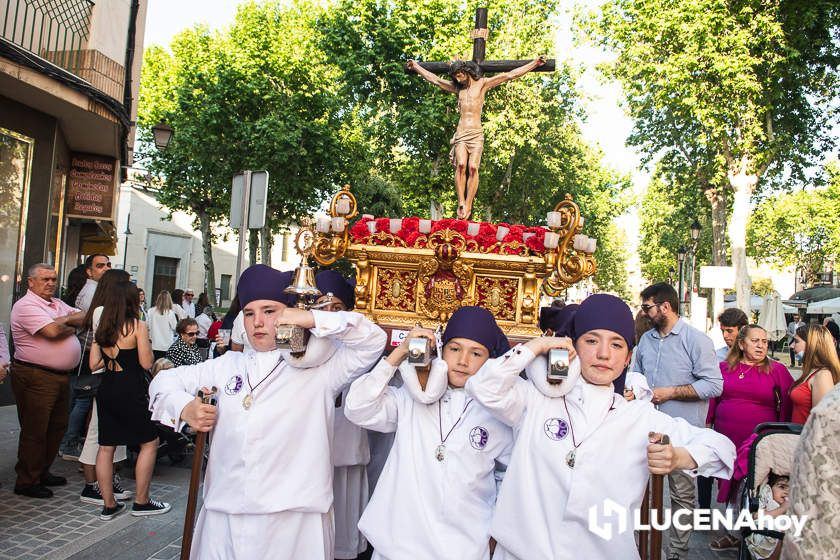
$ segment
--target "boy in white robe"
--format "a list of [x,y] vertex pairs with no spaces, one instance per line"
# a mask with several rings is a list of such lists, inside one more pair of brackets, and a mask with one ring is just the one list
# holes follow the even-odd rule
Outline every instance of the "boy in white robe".
[[[489,527],[496,498],[498,462],[506,463],[512,443],[512,430],[463,393],[463,385],[489,358],[499,356],[509,345],[489,311],[478,307],[462,307],[453,314],[443,335],[441,357],[432,363],[425,389],[421,389],[414,368],[402,363],[408,353],[409,340],[421,336],[436,346],[434,332],[420,328],[413,329],[404,342],[370,372],[353,383],[347,397],[344,414],[353,422],[366,428],[383,432],[396,432],[395,441],[370,502],[359,523],[360,528],[374,548],[373,559],[390,560],[437,559],[486,560],[490,557]],[[405,384],[398,389],[387,384],[399,366]]]
[[[367,549],[367,543],[357,526],[369,498],[367,467],[371,457],[366,430],[350,422],[344,414],[344,405],[350,384],[344,387],[336,399],[332,447],[335,531],[335,544],[334,559],[339,560],[354,560]],[[344,311],[353,310],[355,301],[354,286],[339,273],[333,270],[322,270],[315,275],[315,283],[322,295],[316,302],[316,307],[324,311]]]
[[[595,511],[603,522],[604,503],[608,499],[627,509],[629,521],[639,508],[650,474],[665,474],[679,468],[691,473],[724,478],[731,475],[736,450],[729,440],[710,430],[701,429],[657,411],[648,401],[638,400],[628,401],[613,392],[613,383],[629,365],[634,339],[634,321],[629,307],[619,299],[605,294],[595,294],[583,302],[574,317],[574,346],[569,338],[539,337],[512,349],[501,358],[488,364],[467,382],[466,391],[516,431],[516,442],[492,522],[491,534],[498,542],[495,560],[638,559],[632,527],[605,540],[589,530],[590,511]],[[518,377],[519,372],[554,347],[568,350],[572,359],[570,374],[577,368],[581,377],[557,395],[546,383],[538,383],[540,370],[545,373],[545,359],[538,360],[542,367],[527,369],[533,384]],[[669,435],[672,445],[656,444],[661,433]]]
[[[328,312],[293,308],[284,289],[290,285],[291,275],[257,264],[243,272],[237,289],[244,311],[246,331],[254,351],[227,353],[215,360],[160,372],[148,388],[153,418],[179,430],[187,423],[198,431],[213,431],[204,485],[203,504],[197,520],[190,558],[203,560],[214,559],[332,560],[333,544],[331,443],[335,399],[343,385],[370,368],[380,356],[386,342],[385,332],[359,314],[350,312]],[[291,356],[288,350],[277,350],[275,341],[277,324],[291,324],[310,329],[311,336],[304,357]],[[200,388],[218,387],[218,405],[203,404],[194,396]]]

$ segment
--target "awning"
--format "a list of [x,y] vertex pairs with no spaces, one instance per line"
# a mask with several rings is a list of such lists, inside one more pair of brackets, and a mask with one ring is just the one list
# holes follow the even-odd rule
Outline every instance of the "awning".
[[[760,296],[753,294],[750,301],[750,312],[760,312],[764,303],[764,298]],[[798,313],[798,309],[796,307],[786,304],[782,305],[783,312],[786,314],[794,314]],[[724,308],[732,308],[736,307],[736,302],[733,295],[732,301],[725,301]]]
[[80,235],[80,253],[84,255],[89,255],[95,253],[102,253],[111,256],[116,255],[117,243],[117,234],[116,229],[113,223],[109,221],[99,220],[92,222],[85,222],[81,224]]
[[807,306],[807,314],[827,314],[840,313],[840,297],[836,297],[831,299],[813,302]]
[[836,288],[829,286],[817,286],[796,292],[787,300],[797,300],[809,303],[831,299],[840,297],[840,288]]

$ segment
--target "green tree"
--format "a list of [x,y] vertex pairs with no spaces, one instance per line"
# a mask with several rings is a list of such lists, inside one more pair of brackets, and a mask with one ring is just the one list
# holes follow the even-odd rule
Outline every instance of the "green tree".
[[[746,309],[750,292],[746,264],[745,240],[750,198],[761,180],[774,181],[786,170],[794,181],[803,179],[806,171],[833,142],[828,127],[830,115],[826,107],[836,92],[840,44],[835,40],[840,14],[840,5],[830,0],[676,0],[665,3],[654,0],[610,0],[592,30],[602,43],[619,54],[607,72],[623,84],[628,108],[637,124],[631,141],[650,154],[670,153],[677,157],[693,154],[685,160],[695,170],[707,170],[707,163],[715,162],[714,173],[705,175],[709,185],[719,188],[726,184],[734,193],[729,236],[737,279],[738,306]],[[719,223],[720,213],[712,215]],[[698,179],[699,188],[707,187]]]
[[835,161],[828,169],[830,180],[829,185],[821,188],[802,190],[792,193],[781,193],[763,200],[753,213],[748,230],[748,252],[755,260],[779,266],[794,266],[805,275],[806,282],[814,282],[826,264],[835,262],[840,252],[840,167]]
[[[696,245],[695,262],[696,260],[695,275],[699,274],[699,265],[711,260],[711,212],[703,193],[691,184],[685,185],[684,179],[659,166],[656,171],[640,204],[640,233],[639,254],[642,274],[649,282],[666,281],[669,277],[671,268],[675,269],[674,284],[678,283],[679,267],[677,254],[680,247],[691,248],[690,225],[696,217],[701,226],[701,235]],[[684,270],[686,282],[690,276],[690,270]]]
[[239,7],[233,26],[223,33],[211,33],[200,27],[182,32],[172,41],[171,54],[158,47],[149,49],[145,57],[139,116],[142,138],[149,138],[148,127],[164,119],[176,132],[166,152],[146,151],[149,168],[165,177],[158,197],[166,207],[194,212],[202,234],[209,292],[214,286],[210,223],[223,220],[229,210],[229,187],[232,175],[244,169],[267,169],[270,175],[267,226],[260,234],[251,233],[252,259],[256,253],[257,239],[262,239],[263,260],[270,254],[270,234],[312,212],[356,166],[365,148],[349,119],[342,118],[338,84],[339,72],[318,44],[316,24],[324,11],[313,2],[301,1],[289,4],[272,1],[261,3],[248,2]]
[[613,293],[626,300],[630,300],[632,296],[629,291],[627,265],[625,257],[628,245],[626,233],[612,222],[606,227],[605,235],[599,238],[600,251],[596,251],[598,259],[598,270],[594,278],[594,282],[600,290]]

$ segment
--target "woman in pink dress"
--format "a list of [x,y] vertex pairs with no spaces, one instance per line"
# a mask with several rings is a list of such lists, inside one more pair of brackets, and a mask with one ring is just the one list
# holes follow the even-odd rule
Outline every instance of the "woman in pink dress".
[[[765,422],[790,422],[792,404],[789,396],[793,379],[788,369],[781,363],[767,357],[768,341],[766,330],[753,323],[742,328],[725,362],[720,363],[723,380],[723,390],[721,396],[710,401],[707,423],[720,433],[730,438],[737,448],[751,435],[758,424]],[[718,502],[735,502],[738,481],[721,481],[718,496]]]

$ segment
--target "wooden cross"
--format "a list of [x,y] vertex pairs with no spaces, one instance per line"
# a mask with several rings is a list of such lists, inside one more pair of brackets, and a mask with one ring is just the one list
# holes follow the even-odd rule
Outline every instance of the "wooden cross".
[[[475,29],[470,33],[473,40],[473,55],[472,60],[478,64],[484,73],[497,73],[510,71],[532,61],[530,60],[495,60],[488,61],[484,59],[488,34],[487,21],[487,8],[476,8]],[[448,74],[450,62],[422,62],[418,64],[425,69],[437,74]],[[555,59],[548,59],[544,65],[534,69],[533,72],[550,72],[555,70]]]

